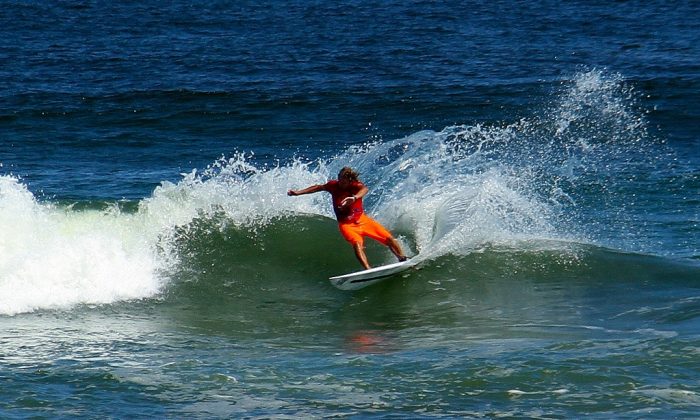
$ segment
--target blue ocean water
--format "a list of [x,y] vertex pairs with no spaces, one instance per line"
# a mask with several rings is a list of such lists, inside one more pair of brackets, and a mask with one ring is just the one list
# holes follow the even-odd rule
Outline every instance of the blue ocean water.
[[[337,2],[61,2],[5,1],[0,19],[0,343],[0,417],[363,417],[692,418],[699,414],[700,278],[700,5],[694,2],[411,2],[350,0]],[[356,167],[370,190],[365,209],[388,227],[421,263],[420,269],[352,294],[334,289],[326,278],[359,268],[349,248],[338,235],[327,195],[287,197],[285,191],[326,181],[345,165]],[[388,251],[368,243],[369,259],[375,264],[392,261]]]

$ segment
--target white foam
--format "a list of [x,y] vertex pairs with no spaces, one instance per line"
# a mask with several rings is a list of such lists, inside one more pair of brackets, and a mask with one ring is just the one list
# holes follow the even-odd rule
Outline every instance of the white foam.
[[10,315],[42,308],[63,308],[82,303],[110,303],[118,300],[148,297],[158,292],[162,285],[157,275],[158,262],[152,247],[154,238],[146,236],[137,217],[94,211],[77,212],[62,210],[50,205],[38,203],[24,185],[14,177],[2,176],[0,180],[0,228],[3,233],[0,237],[0,314]]
[[646,388],[644,389],[639,389],[630,391],[631,393],[643,395],[653,399],[660,400],[675,404],[690,405],[697,406],[700,402],[700,394],[694,391],[690,390],[670,388]]

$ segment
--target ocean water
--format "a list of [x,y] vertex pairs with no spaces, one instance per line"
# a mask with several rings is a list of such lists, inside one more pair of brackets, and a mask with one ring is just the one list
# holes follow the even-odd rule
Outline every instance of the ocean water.
[[[697,418],[700,414],[700,6],[695,2],[455,2],[397,1],[175,2],[5,2],[0,13],[0,380],[0,418],[13,418]],[[419,269],[353,293],[332,288],[327,277],[359,269],[351,249],[338,234],[327,194],[288,198],[285,191],[326,181],[347,165],[357,168],[370,189],[365,210],[391,229],[419,264]],[[393,260],[388,250],[368,242],[368,256],[375,266]]]

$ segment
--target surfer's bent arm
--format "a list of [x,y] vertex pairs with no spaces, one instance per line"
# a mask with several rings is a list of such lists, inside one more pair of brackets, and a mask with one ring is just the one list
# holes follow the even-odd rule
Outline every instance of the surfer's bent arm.
[[368,193],[369,189],[364,185],[362,185],[361,189],[355,194],[346,198],[341,202],[341,206],[345,206],[351,204],[356,201],[362,198]]
[[295,196],[314,193],[321,191],[324,191],[324,185],[315,185],[299,190],[292,190],[290,189],[287,193],[288,196]]

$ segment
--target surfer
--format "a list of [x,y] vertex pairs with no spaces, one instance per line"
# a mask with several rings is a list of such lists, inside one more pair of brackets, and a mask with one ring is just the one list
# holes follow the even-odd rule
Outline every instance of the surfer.
[[338,221],[341,234],[352,246],[356,256],[365,269],[371,268],[368,262],[364,249],[364,236],[369,237],[387,246],[400,261],[407,261],[406,257],[398,242],[387,229],[364,213],[362,198],[369,192],[368,188],[359,180],[357,172],[348,167],[340,169],[337,180],[331,180],[324,184],[315,185],[299,190],[289,190],[287,194],[291,196],[295,196],[323,191],[328,191],[332,195],[333,208]]

